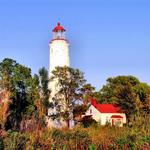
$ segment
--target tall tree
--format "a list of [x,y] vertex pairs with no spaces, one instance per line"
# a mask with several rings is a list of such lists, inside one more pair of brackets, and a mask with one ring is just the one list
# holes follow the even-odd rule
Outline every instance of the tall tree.
[[94,87],[90,84],[87,84],[83,85],[83,87],[81,89],[82,96],[83,102],[86,106],[87,105],[91,102],[91,99],[95,97],[95,87]]
[[49,105],[49,101],[50,91],[48,87],[49,81],[48,71],[47,71],[45,67],[44,67],[40,69],[39,72],[39,78],[40,92],[41,97],[43,106],[45,107],[45,113],[49,112],[48,111]]
[[145,103],[146,98],[146,94],[150,88],[146,83],[143,83],[139,81],[136,77],[132,76],[118,76],[116,77],[107,79],[107,84],[103,86],[103,87],[99,92],[98,96],[98,100],[103,103],[112,103],[120,105],[127,115],[129,117],[133,114],[137,113],[142,110],[143,110]]
[[82,116],[87,110],[89,106],[91,103],[91,99],[94,98],[95,98],[95,87],[94,87],[90,84],[84,84],[81,88],[81,92],[82,98],[79,105],[76,105],[73,110],[74,120],[78,121],[81,120]]
[[29,118],[35,113],[37,109],[33,99],[35,96],[35,91],[37,91],[38,86],[34,83],[36,83],[34,78],[32,78],[31,71],[31,69],[19,64],[14,60],[7,58],[0,63],[0,90],[5,90],[5,91],[10,93],[9,113],[6,123],[6,129],[10,129],[19,130],[20,128],[20,124],[22,120],[24,117]]
[[54,103],[54,107],[55,107],[57,111],[57,115],[55,114],[58,117],[56,118],[61,118],[66,121],[66,122],[69,128],[69,122],[71,118],[72,120],[73,109],[76,104],[77,101],[82,98],[81,89],[84,84],[85,84],[86,80],[85,80],[82,72],[81,72],[77,69],[70,68],[66,66],[64,67],[56,67],[56,68],[52,73],[52,75],[50,81],[57,80],[57,83],[58,91],[55,95],[53,99]]

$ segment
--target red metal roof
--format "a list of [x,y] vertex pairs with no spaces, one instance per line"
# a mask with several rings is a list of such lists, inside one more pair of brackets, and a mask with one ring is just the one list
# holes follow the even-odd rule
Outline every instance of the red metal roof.
[[118,115],[112,115],[111,118],[124,118],[122,116]]
[[121,110],[120,107],[117,106],[112,104],[98,104],[96,100],[97,99],[92,99],[92,102],[91,103],[99,112],[104,113],[120,113]]
[[64,32],[65,30],[60,24],[59,22],[57,25],[53,30],[53,32],[58,32],[59,31]]

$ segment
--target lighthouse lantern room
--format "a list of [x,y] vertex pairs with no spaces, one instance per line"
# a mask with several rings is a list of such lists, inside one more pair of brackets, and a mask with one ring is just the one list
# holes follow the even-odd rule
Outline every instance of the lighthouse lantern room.
[[65,30],[60,24],[59,22],[57,25],[53,30],[53,39],[65,39]]

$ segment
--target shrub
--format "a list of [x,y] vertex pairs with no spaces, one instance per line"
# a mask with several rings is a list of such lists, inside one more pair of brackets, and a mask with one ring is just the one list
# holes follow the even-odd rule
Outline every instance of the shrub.
[[76,146],[76,149],[88,149],[88,147],[91,143],[91,140],[89,135],[87,131],[86,133],[86,130],[79,129],[81,130],[78,129],[74,131],[73,134],[72,138],[73,142]]
[[4,148],[8,150],[21,150],[25,149],[26,144],[28,140],[29,139],[27,134],[24,133],[14,132],[9,131],[8,134],[4,139]]
[[84,149],[88,149],[88,147],[91,143],[91,140],[87,132],[85,132],[82,128],[78,129],[79,128],[71,130],[67,129],[62,130],[56,129],[55,128],[52,132],[52,137],[55,150],[56,149],[64,149],[71,150],[82,149],[80,150]]
[[81,125],[82,123],[83,127],[88,128],[86,127],[92,126],[96,126],[97,124],[97,122],[91,117],[84,117],[82,120]]
[[4,148],[3,138],[1,136],[0,138],[0,150],[3,150]]
[[95,126],[91,126],[84,128],[82,127],[84,126],[76,126],[75,128],[71,129],[47,129],[37,130],[29,132],[24,132],[26,133],[8,131],[6,135],[2,138],[0,140],[0,145],[1,149],[12,150],[24,150],[22,149],[31,150],[84,150],[134,150],[146,148],[150,146],[150,133],[144,132],[139,129],[140,128],[130,127],[123,127],[123,128],[107,126],[102,126],[99,125]]
[[54,129],[52,132],[53,146],[54,149],[57,148],[63,149],[64,141],[65,143],[65,138],[64,133],[60,130],[58,129]]
[[52,147],[52,141],[51,134],[51,130],[46,129],[44,130],[37,130],[33,132],[27,134],[29,134],[29,140],[26,145],[26,150],[35,150],[39,149],[44,150],[50,150]]
[[89,150],[96,150],[95,146],[96,145],[93,144],[89,145]]

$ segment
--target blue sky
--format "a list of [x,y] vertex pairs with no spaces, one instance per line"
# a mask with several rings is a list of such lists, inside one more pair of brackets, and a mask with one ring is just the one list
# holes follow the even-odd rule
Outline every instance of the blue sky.
[[49,64],[49,42],[52,37],[52,33],[51,31],[58,22],[61,22],[67,32],[67,37],[70,42],[70,49],[71,67],[78,68],[85,73],[86,80],[99,90],[106,82],[106,78],[119,75],[134,75],[144,82],[150,83],[150,0],[12,0],[0,0],[0,62],[7,56],[16,60],[20,63],[31,68],[33,73],[37,73],[40,67],[45,66],[48,70]]

